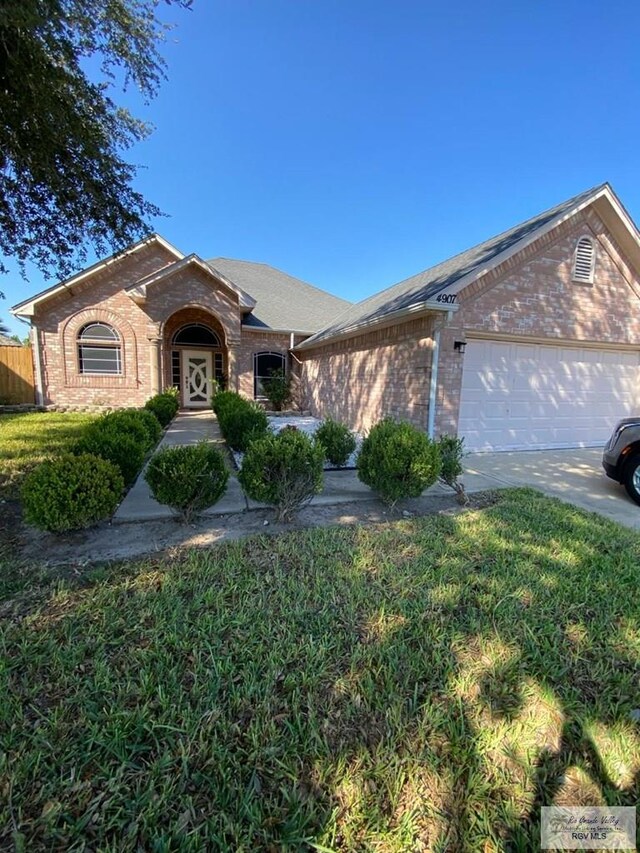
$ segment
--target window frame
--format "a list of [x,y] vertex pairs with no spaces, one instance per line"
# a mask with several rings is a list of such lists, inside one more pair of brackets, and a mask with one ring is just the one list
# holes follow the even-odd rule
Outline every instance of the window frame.
[[[76,347],[77,369],[79,376],[120,377],[124,375],[124,367],[122,337],[116,328],[110,324],[103,321],[91,321],[82,325],[76,336]],[[108,351],[115,354],[115,370],[96,370],[86,369],[85,361],[96,361],[96,357],[83,354],[84,349],[95,351],[97,350]],[[83,337],[90,327],[102,327],[111,333],[111,337],[91,336]]]
[[[170,344],[171,348],[182,347],[190,348],[223,349],[223,344],[219,334],[207,324],[198,322],[190,322],[184,324],[177,329],[172,336]],[[204,329],[210,333],[216,343],[204,343],[179,341],[177,337],[191,327],[196,327]]]
[[276,351],[261,351],[253,353],[253,372],[254,400],[266,399],[265,393],[259,393],[259,383],[265,379],[269,379],[269,375],[262,375],[257,373],[258,359],[263,356],[268,356],[280,359],[280,367],[284,370],[286,375],[288,371],[287,359],[284,353]]

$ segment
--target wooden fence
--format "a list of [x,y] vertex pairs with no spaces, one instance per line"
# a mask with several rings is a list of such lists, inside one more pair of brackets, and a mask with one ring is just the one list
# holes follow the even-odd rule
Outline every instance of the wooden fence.
[[0,346],[0,404],[34,403],[35,399],[32,353],[31,347],[19,346]]

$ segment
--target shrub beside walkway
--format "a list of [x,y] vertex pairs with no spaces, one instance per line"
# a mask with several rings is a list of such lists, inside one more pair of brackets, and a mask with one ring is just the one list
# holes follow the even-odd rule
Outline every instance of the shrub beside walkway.
[[[210,410],[195,412],[181,412],[174,418],[157,450],[163,447],[192,444],[204,440],[218,444],[222,450],[226,449],[216,418]],[[332,470],[324,472],[324,489],[312,499],[311,506],[332,506],[346,503],[376,500],[376,495],[359,480],[355,470]],[[175,517],[171,509],[155,501],[145,480],[143,469],[133,487],[128,493],[114,516],[114,523],[161,520]],[[199,514],[204,517],[243,512],[248,509],[260,509],[266,506],[246,497],[229,460],[231,474],[226,493],[214,506]],[[467,492],[471,493],[494,488],[496,483],[484,475],[467,475],[464,479]],[[451,490],[437,483],[424,493],[432,496],[451,496]]]
[[[224,451],[224,443],[217,422],[211,412],[207,411],[183,412],[178,414],[171,424],[156,451],[162,447],[194,444],[202,440],[218,444]],[[144,468],[133,487],[127,494],[115,514],[114,521],[122,523],[127,522],[154,520],[174,517],[173,511],[167,506],[160,504],[152,497],[149,487],[144,478]],[[221,500],[203,514],[215,515],[240,512],[248,509],[247,501],[233,470],[226,491]]]

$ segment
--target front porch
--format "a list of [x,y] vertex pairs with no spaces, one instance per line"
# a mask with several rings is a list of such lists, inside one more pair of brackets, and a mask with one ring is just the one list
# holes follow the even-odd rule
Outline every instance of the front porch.
[[213,314],[201,308],[189,307],[174,313],[165,323],[162,338],[163,370],[164,387],[176,387],[179,392],[181,409],[204,409],[209,407],[214,380],[226,387],[229,381],[229,351],[223,326]]

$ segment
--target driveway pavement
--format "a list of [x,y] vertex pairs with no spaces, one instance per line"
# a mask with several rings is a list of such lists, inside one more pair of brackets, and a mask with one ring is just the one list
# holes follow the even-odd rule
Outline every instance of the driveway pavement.
[[473,453],[466,458],[466,473],[463,480],[471,485],[477,476],[494,482],[496,486],[530,486],[590,511],[594,511],[627,526],[640,529],[640,506],[631,501],[623,487],[606,477],[601,466],[602,448],[597,448],[564,450],[503,452],[497,453]]

